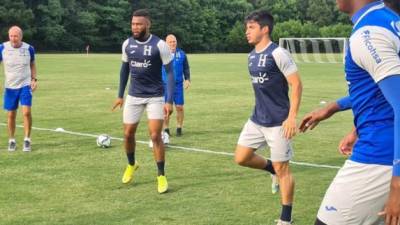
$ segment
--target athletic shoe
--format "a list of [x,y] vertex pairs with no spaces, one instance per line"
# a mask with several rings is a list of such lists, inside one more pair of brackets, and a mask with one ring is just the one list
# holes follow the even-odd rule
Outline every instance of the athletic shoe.
[[169,128],[165,128],[167,129],[164,129],[164,133],[165,131],[170,137],[170,132]]
[[182,136],[182,128],[177,128],[176,131],[176,136],[178,137]]
[[168,191],[168,184],[166,176],[162,175],[161,175],[157,177],[158,185],[158,191],[160,194],[164,193]]
[[23,151],[24,152],[30,152],[31,150],[31,141],[29,140],[24,140]]
[[135,171],[139,168],[138,162],[137,164],[136,162],[133,166],[128,164],[123,175],[122,182],[122,183],[127,184],[133,181]]
[[279,192],[279,184],[278,177],[275,175],[271,175],[271,190],[272,194],[275,194]]
[[287,222],[289,221],[283,221],[279,219],[274,222],[277,222],[277,225],[290,225],[294,224],[293,221]]
[[8,151],[10,152],[14,152],[16,149],[16,142],[14,141],[9,141],[8,147]]

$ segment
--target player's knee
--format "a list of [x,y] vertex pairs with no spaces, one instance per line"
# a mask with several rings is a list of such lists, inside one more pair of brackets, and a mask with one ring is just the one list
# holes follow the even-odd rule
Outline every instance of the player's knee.
[[289,164],[287,163],[275,163],[274,162],[273,167],[275,171],[277,176],[280,177],[284,177],[290,175]]
[[150,135],[150,139],[151,139],[153,143],[157,143],[162,141],[161,133],[157,132],[152,132]]
[[236,164],[240,165],[241,166],[245,166],[248,160],[247,157],[246,157],[243,155],[239,154],[235,154],[234,160]]
[[23,114],[24,117],[31,117],[31,112],[29,111],[24,111]]
[[124,133],[124,139],[129,142],[134,142],[135,140],[135,135],[132,131],[128,130],[125,130]]
[[16,117],[16,111],[11,111],[13,112],[9,112],[7,116],[9,119],[15,119]]
[[184,110],[183,106],[176,106],[176,111],[179,112],[183,112]]

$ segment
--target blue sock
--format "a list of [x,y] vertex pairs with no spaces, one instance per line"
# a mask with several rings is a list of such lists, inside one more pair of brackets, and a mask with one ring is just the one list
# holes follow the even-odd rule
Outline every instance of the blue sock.
[[274,175],[276,174],[272,164],[272,161],[271,160],[267,160],[267,164],[265,168],[263,169],[269,172]]
[[165,161],[159,161],[158,163],[157,161],[158,175],[158,176],[163,175],[164,177],[165,173],[164,169],[165,165]]
[[135,163],[135,152],[131,152],[133,153],[126,153],[128,160],[128,162],[132,167]]
[[291,222],[292,206],[293,205],[282,205],[282,211],[281,215],[280,220],[288,222]]

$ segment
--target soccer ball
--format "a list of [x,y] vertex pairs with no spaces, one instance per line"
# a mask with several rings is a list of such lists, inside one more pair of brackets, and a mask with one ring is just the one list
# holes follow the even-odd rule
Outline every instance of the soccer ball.
[[97,146],[104,148],[107,148],[111,146],[111,137],[109,135],[105,134],[102,134],[97,137]]
[[[162,135],[162,140],[165,146],[166,145],[170,143],[168,142],[170,142],[168,133],[167,133],[163,131],[162,130],[161,137]],[[149,142],[149,147],[152,148],[153,148],[153,143],[151,139]]]

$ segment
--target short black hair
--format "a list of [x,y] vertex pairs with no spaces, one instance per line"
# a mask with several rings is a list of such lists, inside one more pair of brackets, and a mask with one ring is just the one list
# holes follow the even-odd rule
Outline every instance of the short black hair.
[[384,3],[393,10],[397,13],[400,14],[400,1],[398,0],[384,0]]
[[254,11],[249,14],[245,19],[245,23],[248,23],[249,21],[253,21],[257,22],[260,26],[262,28],[266,26],[268,26],[269,30],[269,35],[271,36],[274,26],[274,19],[272,15],[268,12],[264,10],[260,10],[258,11]]
[[146,9],[137,9],[139,10],[135,10],[132,15],[132,16],[137,17],[144,17],[148,19],[149,21],[150,19],[150,15],[148,10]]

